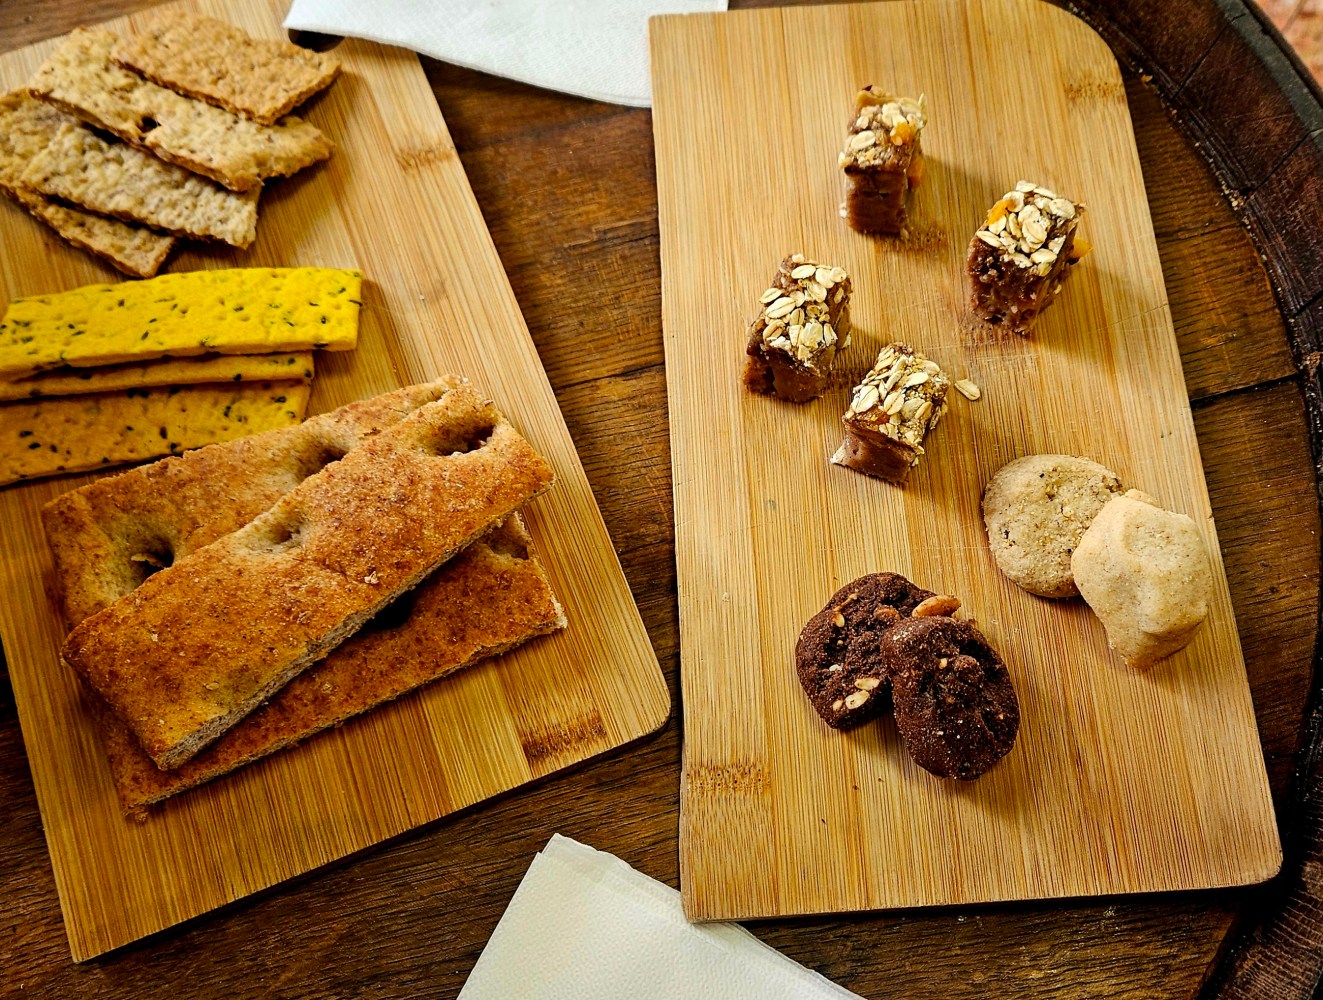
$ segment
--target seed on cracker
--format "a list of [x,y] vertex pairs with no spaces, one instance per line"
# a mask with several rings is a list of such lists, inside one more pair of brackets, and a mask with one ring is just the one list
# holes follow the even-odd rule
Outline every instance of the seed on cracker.
[[173,91],[211,103],[254,121],[270,124],[331,83],[340,70],[340,61],[330,54],[314,52],[284,41],[253,38],[238,28],[224,22],[178,10],[159,12],[140,33],[119,39],[111,51],[111,60]]
[[7,403],[0,405],[0,486],[19,480],[98,469],[157,457],[299,422],[306,408],[311,386],[301,381],[130,390],[120,392]]
[[292,116],[274,125],[262,125],[201,101],[190,99],[153,83],[111,62],[110,54],[119,38],[111,31],[79,28],[48,58],[29,85],[29,93],[91,124],[176,165],[209,177],[233,191],[258,189],[265,178],[289,175],[329,156],[333,145],[314,125]]
[[30,160],[44,149],[62,125],[73,121],[67,115],[21,92],[14,92],[0,98],[0,189],[35,217],[49,226],[68,243],[104,259],[123,272],[138,277],[149,277],[155,274],[176,243],[175,238],[115,219],[109,219],[57,203],[22,183],[21,177]]
[[235,193],[211,181],[126,144],[108,142],[82,125],[67,123],[61,126],[45,149],[32,158],[22,176],[22,183],[37,191],[98,213],[150,226],[176,235],[221,241],[244,249],[256,238],[258,187],[246,193]]
[[55,366],[83,367],[141,361],[165,355],[186,356],[214,352],[227,354],[285,352],[318,348],[346,351],[356,346],[362,272],[323,268],[254,268],[167,274],[147,281],[88,286],[61,293],[13,300],[0,321],[0,379],[12,380]]
[[168,358],[100,367],[53,369],[11,382],[0,381],[0,402],[5,401],[79,395],[141,388],[280,380],[311,381],[314,373],[313,352],[243,355],[212,355],[197,357]]

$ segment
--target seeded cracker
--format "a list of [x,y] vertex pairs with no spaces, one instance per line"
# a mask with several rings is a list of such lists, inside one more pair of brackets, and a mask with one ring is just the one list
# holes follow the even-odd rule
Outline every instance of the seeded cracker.
[[175,10],[155,14],[151,22],[137,34],[119,39],[110,54],[113,61],[173,91],[211,103],[254,121],[270,124],[331,83],[341,68],[335,56],[311,51],[282,40],[254,39],[238,28],[215,19]]
[[0,97],[0,189],[71,244],[104,259],[122,272],[138,277],[149,277],[157,271],[175,245],[174,238],[116,220],[101,217],[56,203],[22,183],[21,177],[30,160],[46,147],[61,125],[72,121],[67,116],[19,91]]
[[0,320],[0,379],[12,380],[46,369],[63,366],[85,367],[138,361],[164,356],[284,352],[320,348],[345,351],[356,346],[361,287],[361,272],[323,268],[252,268],[167,274],[147,281],[92,285],[61,293],[15,299]]
[[333,145],[316,127],[292,116],[271,127],[252,122],[221,109],[162,88],[110,62],[110,53],[118,38],[109,31],[79,28],[70,33],[65,43],[49,58],[29,84],[30,94],[169,162],[208,177],[236,192],[258,189],[264,178],[289,175],[329,156]]
[[880,351],[874,366],[854,390],[851,401],[842,418],[846,431],[845,439],[831,461],[870,476],[902,484],[925,452],[922,443],[927,432],[937,425],[947,407],[946,398],[950,380],[937,364],[907,345],[895,343]]
[[63,124],[47,147],[31,160],[21,179],[24,184],[44,194],[68,201],[97,213],[144,224],[177,235],[224,242],[244,249],[256,238],[258,187],[241,195],[129,145],[108,142],[81,125]]
[[312,351],[305,352],[259,355],[214,355],[197,357],[165,358],[144,362],[76,369],[70,368],[53,369],[12,382],[0,381],[0,401],[6,401],[80,395],[143,388],[281,380],[311,382],[314,371]]
[[307,383],[297,381],[189,387],[184,389],[158,388],[0,404],[0,486],[22,479],[98,469],[128,462],[140,461],[295,423],[301,419],[311,390]]

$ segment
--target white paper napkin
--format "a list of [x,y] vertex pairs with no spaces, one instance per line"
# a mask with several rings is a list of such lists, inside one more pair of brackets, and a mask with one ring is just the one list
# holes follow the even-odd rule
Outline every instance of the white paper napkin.
[[726,0],[370,0],[295,0],[284,23],[287,28],[357,37],[406,47],[444,61],[555,90],[620,104],[647,108],[651,103],[648,67],[648,18],[655,14],[726,10]]
[[689,924],[683,915],[679,893],[608,854],[556,834],[530,867],[460,994],[460,1000],[769,1000],[860,1000],[853,994],[780,954],[735,924]]

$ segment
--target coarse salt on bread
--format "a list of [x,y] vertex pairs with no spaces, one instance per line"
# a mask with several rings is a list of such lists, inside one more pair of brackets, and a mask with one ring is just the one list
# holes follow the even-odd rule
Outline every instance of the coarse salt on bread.
[[61,654],[133,730],[140,745],[160,768],[175,768],[209,744],[402,593],[410,589],[485,530],[551,485],[552,470],[495,407],[468,384],[456,387],[304,481],[250,524],[156,573],[130,595],[75,627]]

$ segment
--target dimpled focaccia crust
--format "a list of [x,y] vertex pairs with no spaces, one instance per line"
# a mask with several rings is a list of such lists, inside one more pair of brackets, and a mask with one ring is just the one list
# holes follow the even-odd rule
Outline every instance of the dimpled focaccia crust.
[[991,551],[1000,570],[1017,585],[1042,597],[1063,598],[1079,594],[1071,572],[1071,553],[1092,520],[1107,501],[1121,492],[1121,482],[1114,472],[1091,460],[1067,455],[1041,454],[1019,458],[998,469],[985,489],[982,506]]
[[302,482],[251,523],[157,572],[128,596],[76,626],[61,651],[64,658],[133,730],[138,742],[160,768],[178,767],[225,731],[479,535],[552,484],[551,468],[493,405],[467,384],[455,387]]

